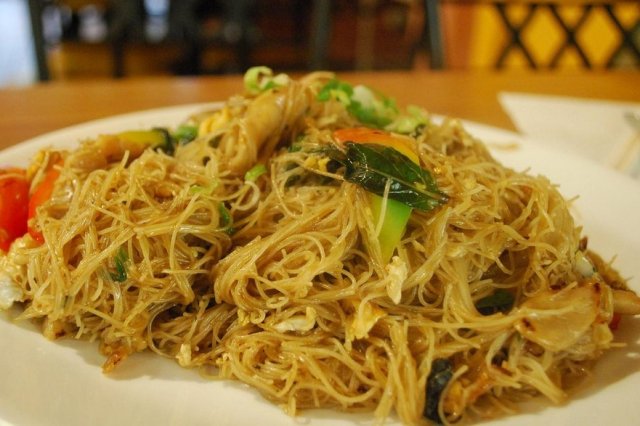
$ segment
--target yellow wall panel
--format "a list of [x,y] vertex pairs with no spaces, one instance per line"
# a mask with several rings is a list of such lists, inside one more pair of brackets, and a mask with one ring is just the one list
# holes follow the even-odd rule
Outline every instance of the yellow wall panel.
[[[455,24],[455,18],[457,5],[445,4],[442,12],[450,17],[444,20],[445,40],[448,51],[452,51],[448,56],[456,59],[453,68],[466,67],[485,68],[494,66],[509,33],[504,26],[495,6],[482,3],[465,6],[472,8],[469,28]],[[602,7],[594,7],[576,34],[576,39],[595,68],[604,66],[621,41],[621,37],[614,23]],[[534,13],[533,17],[522,34],[522,38],[534,59],[543,68],[547,67],[558,49],[564,44],[565,33],[547,6],[540,6]],[[616,15],[624,27],[631,28],[640,20],[640,3],[619,5],[614,8]],[[558,62],[558,68],[575,68],[584,66],[578,53],[572,47],[564,50]],[[575,26],[583,13],[579,6],[561,6],[558,13],[570,28]],[[505,60],[505,67],[527,67],[528,65],[523,55],[514,48]],[[527,7],[523,5],[514,5],[508,11],[508,16],[516,24],[521,23],[527,13]],[[468,53],[455,52],[456,49],[468,49]],[[461,63],[459,58],[464,58],[465,62]]]

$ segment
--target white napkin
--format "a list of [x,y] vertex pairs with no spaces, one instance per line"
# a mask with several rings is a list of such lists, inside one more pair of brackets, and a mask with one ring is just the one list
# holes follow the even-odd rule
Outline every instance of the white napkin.
[[519,132],[533,139],[538,143],[551,145],[557,149],[597,161],[635,177],[640,176],[640,129],[633,127],[625,116],[630,113],[640,117],[640,103],[628,102],[619,102],[600,100],[504,92],[499,94],[499,101],[514,123]]

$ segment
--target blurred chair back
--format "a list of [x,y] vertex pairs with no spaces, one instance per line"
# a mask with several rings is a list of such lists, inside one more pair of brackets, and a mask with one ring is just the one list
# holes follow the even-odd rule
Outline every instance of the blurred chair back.
[[[51,72],[47,53],[51,41],[47,39],[45,26],[47,13],[52,10],[59,14],[64,10],[75,19],[90,7],[100,11],[106,27],[105,34],[99,42],[110,47],[111,76],[116,77],[125,76],[125,50],[131,44],[159,44],[169,42],[182,42],[190,48],[198,45],[199,29],[200,23],[196,8],[206,0],[169,0],[157,2],[141,0],[29,0],[31,23],[39,78],[42,82],[51,78]],[[150,9],[159,5],[165,9],[160,28],[161,34],[154,35],[152,25],[155,17]],[[65,39],[64,33],[58,41],[63,43],[69,41],[82,43],[77,34],[72,35],[70,40]],[[98,40],[90,40],[86,44],[99,45]],[[186,54],[192,54],[189,50]]]
[[[395,26],[405,33],[399,45],[391,47],[391,54],[396,55],[390,68],[409,68],[413,66],[414,58],[419,51],[423,50],[428,53],[430,68],[442,68],[444,64],[442,33],[440,25],[440,1],[424,0],[358,0],[349,4],[356,10],[350,28],[351,36],[355,39],[352,65],[347,67],[358,69],[389,68],[381,64],[383,53],[389,54],[389,40],[383,40],[391,35],[378,30],[382,21],[403,21]],[[348,41],[336,40],[337,34],[344,36],[346,32],[336,11],[344,6],[341,2],[328,0],[312,0],[310,43],[308,67],[312,70],[335,67],[335,61],[330,60],[331,52],[336,48],[349,50]],[[384,8],[395,7],[397,12],[384,17]],[[387,46],[378,46],[375,42],[386,41]],[[420,27],[416,33],[416,21]]]
[[46,46],[45,42],[42,19],[44,4],[41,0],[28,0],[33,42],[37,69],[38,79],[41,81],[46,81],[50,79],[49,68],[47,64]]

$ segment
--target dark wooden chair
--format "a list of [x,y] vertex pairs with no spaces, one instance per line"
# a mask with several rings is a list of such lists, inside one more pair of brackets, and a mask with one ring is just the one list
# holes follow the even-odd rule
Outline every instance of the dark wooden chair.
[[[104,9],[108,18],[108,35],[105,42],[109,44],[111,49],[112,76],[116,78],[124,76],[126,72],[124,59],[126,48],[135,43],[148,43],[144,31],[144,25],[146,17],[143,0],[29,0],[29,7],[39,80],[44,81],[49,80],[51,76],[48,64],[47,51],[47,41],[44,36],[43,27],[43,13],[46,7],[67,6],[71,11],[76,11],[87,5],[97,5]],[[203,0],[175,0],[170,3],[168,14],[168,30],[164,42],[182,42],[186,48],[185,54],[193,63],[188,64],[189,70],[196,74],[198,70],[198,59],[200,44],[200,21],[196,10]]]

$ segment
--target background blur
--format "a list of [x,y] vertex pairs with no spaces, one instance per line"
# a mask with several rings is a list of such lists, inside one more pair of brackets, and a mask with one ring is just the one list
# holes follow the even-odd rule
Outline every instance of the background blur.
[[[449,1],[433,2],[439,9],[437,22],[429,21],[424,0],[132,0],[0,0],[0,86],[24,85],[47,79],[55,80],[153,75],[192,75],[241,72],[251,65],[267,65],[279,71],[300,71],[319,68],[342,70],[356,69],[465,68],[492,69],[510,68],[565,69],[577,68],[604,69],[640,69],[640,1],[612,1],[609,6],[597,1],[568,5],[566,0],[560,0],[552,8],[547,4],[532,6],[521,0],[508,9],[500,2]],[[441,62],[433,61],[440,47],[444,53]],[[438,25],[440,38],[432,38]],[[38,51],[41,55],[40,65],[36,59]]]

